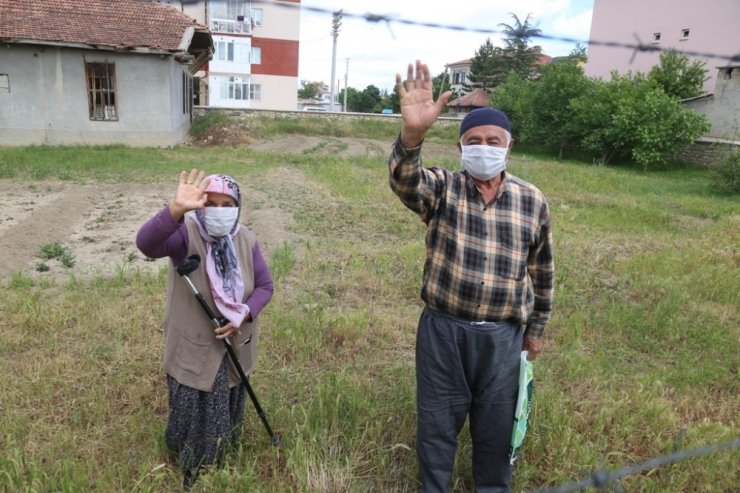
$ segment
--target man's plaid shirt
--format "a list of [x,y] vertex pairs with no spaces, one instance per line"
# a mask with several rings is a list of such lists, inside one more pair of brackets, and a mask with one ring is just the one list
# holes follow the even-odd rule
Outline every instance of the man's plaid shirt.
[[485,204],[471,177],[465,172],[454,172],[437,168],[423,168],[420,155],[422,146],[407,150],[397,139],[389,161],[390,187],[407,207],[418,214],[427,226],[426,251],[421,296],[429,308],[459,318],[473,321],[506,322],[526,326],[525,336],[536,338],[541,337],[552,308],[554,270],[549,205],[541,191],[529,183],[507,173],[500,186],[496,199],[491,203]]

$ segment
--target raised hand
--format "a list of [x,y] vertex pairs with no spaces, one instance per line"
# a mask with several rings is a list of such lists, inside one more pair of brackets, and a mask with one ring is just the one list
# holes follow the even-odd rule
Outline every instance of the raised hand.
[[403,125],[401,132],[401,143],[407,148],[415,147],[420,144],[426,133],[439,116],[452,93],[448,91],[440,95],[436,102],[433,98],[433,85],[428,66],[417,59],[415,66],[415,74],[413,64],[408,65],[406,82],[404,87],[400,74],[396,74],[396,85],[400,100]]
[[205,172],[201,170],[192,169],[189,174],[185,171],[180,172],[178,186],[174,200],[170,204],[170,212],[175,220],[179,221],[186,212],[199,208],[204,207],[207,200],[207,194],[204,192],[211,180],[205,177]]

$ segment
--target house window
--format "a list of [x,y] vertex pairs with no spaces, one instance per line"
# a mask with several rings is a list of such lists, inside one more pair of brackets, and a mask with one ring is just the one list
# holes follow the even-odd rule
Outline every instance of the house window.
[[91,120],[102,121],[117,121],[118,119],[115,89],[115,63],[85,63],[88,93],[89,115]]
[[209,26],[212,32],[224,32],[251,33],[251,23],[244,21],[249,18],[248,14],[250,1],[246,0],[209,0],[207,4],[207,9],[209,20]]
[[681,40],[685,40],[689,39],[690,33],[690,29],[682,29],[681,34]]
[[249,99],[257,101],[261,101],[261,84],[250,84],[249,89]]
[[254,64],[261,64],[261,47],[252,47],[251,50],[251,63]]
[[249,100],[249,85],[247,81],[240,77],[222,76],[220,77],[214,77],[216,84],[218,84],[219,99],[238,100]]
[[661,33],[654,33],[652,42],[655,44],[659,43],[661,38]]
[[463,84],[465,83],[466,75],[466,71],[464,70],[458,70],[460,71],[455,71],[453,74],[453,84]]
[[262,26],[263,24],[263,10],[261,9],[251,9],[251,16],[252,22],[254,26]]
[[215,44],[215,60],[222,61],[233,61],[239,63],[249,63],[248,51],[249,45],[241,43],[236,43],[233,41],[217,41]]
[[0,94],[6,94],[10,93],[10,89],[9,78],[8,74],[0,74]]

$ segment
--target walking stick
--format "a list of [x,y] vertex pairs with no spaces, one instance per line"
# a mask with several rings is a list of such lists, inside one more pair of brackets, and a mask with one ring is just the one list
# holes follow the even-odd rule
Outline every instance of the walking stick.
[[[254,405],[255,409],[271,439],[272,444],[276,446],[280,444],[280,439],[278,435],[273,432],[268,422],[265,414],[259,403],[255,394],[251,387],[229,339],[225,338],[223,341],[229,356],[241,380]],[[223,319],[219,320],[215,315],[203,296],[197,289],[187,275],[198,269],[201,260],[199,254],[195,254],[190,256],[181,264],[177,267],[177,271],[180,276],[184,278],[201,306],[205,311],[214,327],[219,328],[227,322]]]

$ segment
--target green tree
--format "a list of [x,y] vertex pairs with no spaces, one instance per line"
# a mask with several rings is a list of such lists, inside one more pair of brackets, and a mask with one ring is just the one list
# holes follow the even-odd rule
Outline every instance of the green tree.
[[587,47],[577,42],[575,46],[568,55],[568,59],[577,63],[580,62],[586,63],[588,59],[587,52]]
[[530,22],[531,14],[527,15],[523,23],[516,14],[510,13],[513,20],[513,24],[500,23],[499,25],[505,35],[503,52],[504,58],[503,62],[506,67],[506,72],[512,71],[524,79],[530,78],[537,73],[537,60],[542,51],[540,45],[530,46],[530,39],[541,34],[541,30],[533,26]]
[[491,89],[500,85],[505,81],[508,74],[508,67],[504,60],[504,50],[496,46],[495,48],[488,37],[485,42],[475,51],[468,76],[470,83],[463,86],[464,90],[468,92],[475,88],[479,88],[490,91]]
[[664,163],[673,157],[681,146],[689,144],[708,131],[709,127],[705,117],[687,109],[640,73],[621,75],[613,73],[610,81],[593,80],[584,93],[571,100],[570,106],[573,112],[574,126],[582,137],[581,144],[584,149],[599,154],[599,160],[606,164],[614,156],[619,155],[631,158],[645,169],[651,165]]
[[524,79],[512,72],[508,76],[505,82],[496,89],[492,94],[489,102],[491,106],[499,109],[507,115],[510,121],[513,137],[524,142],[533,142],[531,128],[531,124],[533,117],[534,107],[532,100],[534,94],[533,81]]
[[302,87],[298,91],[298,98],[303,99],[319,99],[319,93],[320,83],[307,81],[302,81]]
[[686,55],[671,51],[667,51],[660,54],[660,63],[652,68],[647,76],[649,80],[659,85],[669,96],[679,99],[690,98],[701,94],[706,75],[705,62],[697,60],[690,60]]
[[574,59],[562,64],[544,66],[540,77],[531,81],[532,93],[528,100],[531,106],[526,128],[528,140],[557,151],[561,160],[565,150],[579,147],[582,136],[582,130],[576,123],[570,102],[585,92],[591,83]]
[[[382,97],[379,89],[375,85],[370,85],[361,91],[351,87],[347,88],[347,111],[354,112],[370,113],[375,112],[380,112],[379,105],[382,101]],[[342,89],[339,94],[339,101],[344,101],[344,89]]]

